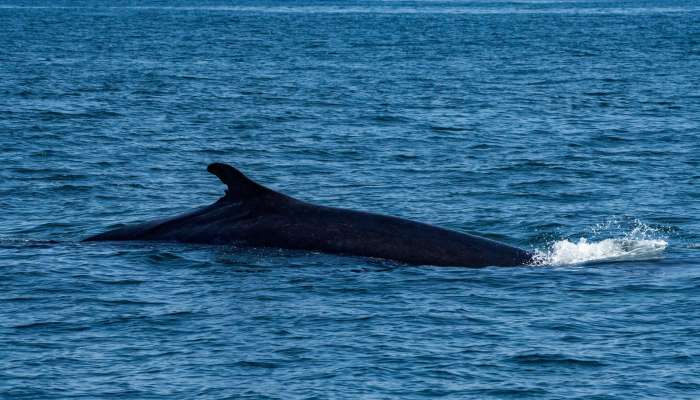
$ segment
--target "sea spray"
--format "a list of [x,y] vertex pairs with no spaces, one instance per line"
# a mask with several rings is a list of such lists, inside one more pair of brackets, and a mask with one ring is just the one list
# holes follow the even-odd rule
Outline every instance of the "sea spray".
[[[638,220],[632,220],[632,226],[627,226],[626,233],[619,233],[625,224],[615,220],[611,220],[591,228],[592,238],[580,237],[576,240],[565,239],[554,241],[546,250],[535,250],[534,265],[548,265],[552,266],[571,265],[594,262],[645,260],[658,258],[668,246],[668,242],[663,238],[660,230],[651,227]],[[616,237],[597,240],[595,239],[606,234],[613,233]]]

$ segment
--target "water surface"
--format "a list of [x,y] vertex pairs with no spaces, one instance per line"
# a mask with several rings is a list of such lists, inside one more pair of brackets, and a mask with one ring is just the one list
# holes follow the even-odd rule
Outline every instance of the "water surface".
[[[185,0],[174,2],[1,1],[0,8],[0,188],[0,397],[33,399],[98,398],[421,398],[537,399],[697,398],[700,393],[700,301],[700,173],[700,7],[693,1],[494,1],[226,2]],[[279,250],[152,243],[80,243],[79,239],[120,224],[175,214],[217,200],[225,188],[204,169],[213,160],[231,163],[262,183],[307,201],[397,215],[485,236],[540,252],[539,266],[472,269],[404,266],[386,261]]]

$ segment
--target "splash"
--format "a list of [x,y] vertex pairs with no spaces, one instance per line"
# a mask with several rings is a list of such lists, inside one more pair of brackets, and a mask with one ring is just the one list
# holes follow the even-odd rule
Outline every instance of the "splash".
[[[654,259],[659,257],[667,247],[668,243],[661,235],[660,231],[635,220],[632,229],[616,238],[607,238],[599,240],[590,240],[585,237],[581,237],[576,241],[571,241],[567,239],[559,240],[552,243],[549,249],[543,251],[538,249],[535,253],[535,265],[548,265],[553,266],[572,265],[595,262],[634,261]],[[597,225],[591,229],[592,237],[600,236],[610,232],[620,230],[621,226],[616,220]]]

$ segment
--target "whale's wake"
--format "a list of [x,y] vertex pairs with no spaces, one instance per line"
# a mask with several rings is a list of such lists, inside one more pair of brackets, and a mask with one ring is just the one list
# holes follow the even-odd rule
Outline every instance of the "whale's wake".
[[657,258],[666,248],[668,244],[665,240],[658,239],[650,240],[608,239],[591,243],[585,238],[580,238],[577,243],[566,240],[556,241],[548,251],[537,251],[535,257],[535,265],[552,265],[556,266],[595,262],[644,260]]
[[[628,232],[616,238],[609,238],[598,240],[590,240],[584,237],[574,240],[566,239],[555,241],[546,250],[535,250],[535,265],[547,265],[554,266],[571,265],[595,262],[630,261],[639,261],[659,258],[669,244],[664,238],[660,238],[660,232],[635,220],[635,226]],[[617,223],[606,223],[592,229],[594,236],[598,235],[601,230],[609,231],[613,224],[618,228]]]

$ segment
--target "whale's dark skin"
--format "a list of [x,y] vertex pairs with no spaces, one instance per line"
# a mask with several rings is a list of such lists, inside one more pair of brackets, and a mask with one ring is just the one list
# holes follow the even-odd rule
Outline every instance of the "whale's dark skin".
[[235,168],[225,164],[216,163],[208,166],[208,171],[219,177],[228,187],[225,196],[210,205],[186,214],[113,230],[87,238],[88,241],[151,240],[214,244],[237,244],[250,246],[308,250],[331,253],[388,259],[410,264],[475,267],[524,265],[533,260],[531,253],[496,241],[404,219],[365,212],[316,205],[295,199],[267,188],[252,181]]

